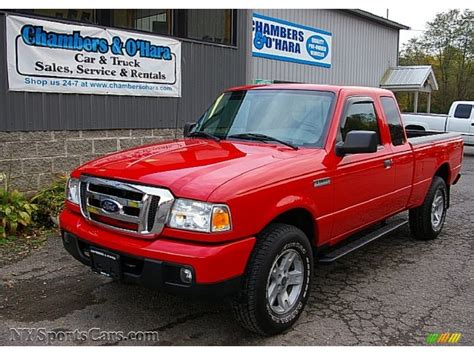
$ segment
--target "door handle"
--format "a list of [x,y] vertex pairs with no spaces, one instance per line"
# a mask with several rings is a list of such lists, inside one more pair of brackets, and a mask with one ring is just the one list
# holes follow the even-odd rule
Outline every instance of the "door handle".
[[387,159],[385,160],[384,161],[384,165],[385,169],[390,169],[392,166],[392,159]]

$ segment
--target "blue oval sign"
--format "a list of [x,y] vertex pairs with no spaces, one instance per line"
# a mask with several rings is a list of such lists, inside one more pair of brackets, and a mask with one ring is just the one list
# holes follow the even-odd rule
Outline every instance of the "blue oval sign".
[[321,60],[328,56],[329,50],[329,46],[327,42],[322,36],[318,35],[313,35],[307,39],[306,46],[307,51],[309,55],[313,58],[317,60]]
[[102,210],[103,210],[110,213],[115,213],[119,211],[120,210],[120,206],[116,201],[107,199],[106,200],[102,200],[100,205],[101,205]]

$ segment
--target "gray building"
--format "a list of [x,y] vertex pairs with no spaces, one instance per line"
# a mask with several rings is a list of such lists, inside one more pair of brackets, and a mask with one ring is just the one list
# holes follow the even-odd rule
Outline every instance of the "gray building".
[[[264,10],[254,10],[255,13],[330,32],[332,36],[332,62],[330,68],[323,68],[318,66],[301,64],[278,60],[272,60],[252,56],[252,51],[247,51],[247,81],[262,79],[280,81],[325,84],[369,86],[378,87],[383,76],[388,68],[396,66],[398,62],[399,30],[408,28],[407,27],[359,10],[330,10],[320,9],[316,10],[300,9],[266,9]],[[253,17],[250,13],[249,20]],[[249,24],[247,28],[253,28]]]
[[[184,122],[196,120],[218,93],[228,87],[261,82],[295,82],[327,84],[378,86],[387,69],[397,66],[399,31],[407,27],[360,10],[298,10],[294,9],[268,10],[116,10],[72,9],[44,10],[11,10],[0,12],[0,171],[9,174],[11,185],[24,191],[34,191],[49,183],[57,174],[66,173],[79,164],[103,154],[145,143],[176,137]],[[17,74],[27,82],[38,83],[22,73],[22,49],[18,41],[28,41],[26,37],[9,35],[7,17],[20,16],[27,22],[50,21],[58,28],[74,25],[91,33],[110,31],[110,46],[103,50],[112,49],[114,33],[118,31],[132,38],[164,38],[180,42],[179,94],[174,96],[97,92],[80,92],[77,88],[64,91],[39,87],[22,89],[13,85],[12,75]],[[85,45],[84,39],[73,39],[71,30],[68,45],[45,36],[43,45],[41,34],[31,35],[29,44],[34,56],[49,55],[74,49],[83,54],[94,49]],[[60,82],[72,82],[59,73]],[[44,69],[44,64],[35,64],[34,70]],[[14,56],[16,61],[16,74],[11,61]],[[95,48],[98,58],[102,49]]]

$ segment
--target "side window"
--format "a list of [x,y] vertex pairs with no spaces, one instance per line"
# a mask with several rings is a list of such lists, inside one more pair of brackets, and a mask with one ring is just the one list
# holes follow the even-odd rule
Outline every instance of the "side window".
[[454,115],[455,118],[468,119],[470,118],[471,113],[472,109],[472,105],[468,104],[458,104],[455,110]]
[[378,142],[380,145],[380,136],[378,124],[374,106],[372,102],[363,101],[365,102],[357,102],[350,104],[350,105],[341,123],[341,135],[343,142],[348,132],[355,130],[373,131],[377,133],[378,138]]
[[403,129],[401,122],[401,118],[398,110],[396,101],[391,97],[380,97],[382,105],[390,132],[392,143],[396,146],[405,144],[405,137]]

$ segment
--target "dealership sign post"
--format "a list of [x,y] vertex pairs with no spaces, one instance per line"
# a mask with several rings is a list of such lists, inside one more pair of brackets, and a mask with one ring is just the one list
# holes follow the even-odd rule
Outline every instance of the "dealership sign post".
[[98,94],[181,97],[181,41],[169,38],[90,26],[75,25],[16,16],[7,16],[7,27],[8,77],[9,90],[16,91],[54,92],[61,93]]
[[253,35],[252,46],[252,56],[277,60],[318,66],[331,68],[332,41],[332,34],[326,31],[298,24],[275,18],[253,13],[253,18],[252,31]]

